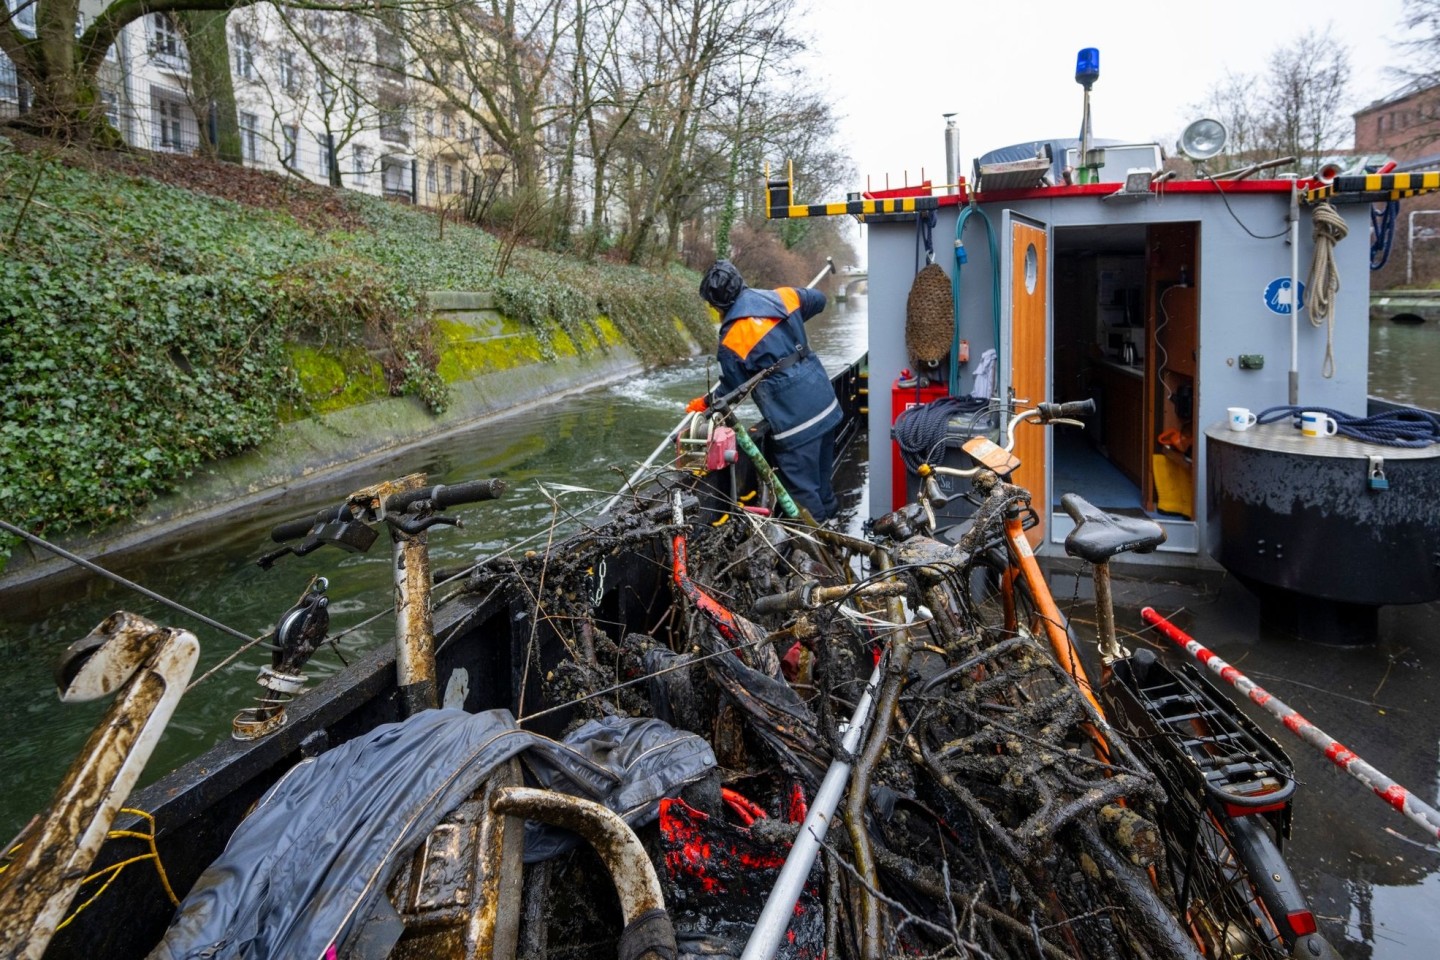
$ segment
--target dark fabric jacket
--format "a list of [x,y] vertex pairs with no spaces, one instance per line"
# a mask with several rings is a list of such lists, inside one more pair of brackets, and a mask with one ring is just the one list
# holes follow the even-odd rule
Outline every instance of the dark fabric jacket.
[[[804,322],[822,311],[827,303],[824,294],[812,288],[746,289],[726,313],[719,332],[718,358],[721,370],[720,392],[734,391],[741,383],[807,344]],[[755,401],[773,429],[772,437],[783,445],[803,442],[839,425],[842,415],[831,384],[820,359],[812,354],[763,380],[755,390]]]

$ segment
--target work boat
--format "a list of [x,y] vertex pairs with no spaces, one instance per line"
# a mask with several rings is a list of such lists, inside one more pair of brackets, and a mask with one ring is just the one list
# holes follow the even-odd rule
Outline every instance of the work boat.
[[[1367,397],[1371,209],[1440,187],[1437,173],[1340,173],[1334,165],[1306,178],[1261,179],[1266,164],[1210,176],[1202,165],[1224,146],[1224,125],[1204,119],[1188,128],[1178,147],[1200,166],[1195,180],[1174,177],[1158,144],[1057,139],[1028,142],[984,154],[969,179],[947,170],[947,182],[855,193],[843,202],[805,204],[794,197],[790,173],[767,182],[770,218],[854,215],[866,224],[868,260],[871,502],[877,513],[909,501],[917,491],[914,466],[931,455],[955,467],[971,463],[961,447],[972,434],[998,435],[1006,419],[979,416],[980,398],[997,396],[1023,406],[1089,397],[1098,405],[1082,431],[1021,431],[1017,482],[1031,490],[1040,523],[1030,532],[1036,552],[1056,556],[1074,524],[1057,505],[1069,491],[1106,510],[1150,517],[1166,529],[1167,541],[1152,555],[1123,557],[1117,563],[1227,569],[1258,595],[1266,621],[1281,632],[1326,642],[1359,643],[1374,639],[1378,607],[1440,599],[1440,515],[1432,501],[1440,482],[1440,420],[1428,412],[1395,410]],[[959,524],[972,507],[957,497],[947,517]],[[957,156],[954,121],[946,131],[948,157]]]

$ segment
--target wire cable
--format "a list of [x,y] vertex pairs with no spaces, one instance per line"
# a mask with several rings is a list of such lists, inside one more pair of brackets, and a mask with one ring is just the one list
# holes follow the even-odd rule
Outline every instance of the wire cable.
[[1258,240],[1271,240],[1287,236],[1290,231],[1288,226],[1275,234],[1267,235],[1260,235],[1251,230],[1238,216],[1230,205],[1227,197],[1218,180],[1202,171],[1197,171],[1197,176],[1201,179],[1208,181],[1215,187],[1232,219],[1251,237]]

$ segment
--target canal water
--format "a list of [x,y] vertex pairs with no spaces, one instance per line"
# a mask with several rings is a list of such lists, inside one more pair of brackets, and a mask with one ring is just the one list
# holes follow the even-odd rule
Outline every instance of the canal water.
[[[436,569],[465,565],[533,537],[574,528],[572,517],[605,500],[715,377],[713,358],[701,357],[591,393],[535,408],[419,448],[353,476],[342,476],[108,564],[116,572],[251,636],[266,632],[316,573],[330,580],[332,634],[346,631],[338,644],[348,659],[391,638],[391,617],[357,627],[390,606],[388,551],[384,537],[366,556],[323,550],[260,571],[253,560],[270,548],[267,532],[276,521],[312,513],[362,485],[419,470],[443,484],[498,475],[511,485],[503,501],[461,508],[465,529],[437,529],[429,539]],[[1226,577],[1118,582],[1119,621],[1134,626],[1139,605],[1152,604],[1370,760],[1434,804],[1440,784],[1437,762],[1440,725],[1440,605],[1384,610],[1382,644],[1361,650],[1303,649],[1260,631],[1254,599]],[[1396,960],[1433,956],[1440,937],[1440,854],[1413,841],[1420,832],[1294,739],[1284,743],[1303,779],[1289,859],[1329,935],[1349,960]],[[117,608],[195,631],[203,646],[197,676],[221,663],[239,642],[99,577],[88,577],[1,597],[0,758],[6,789],[0,792],[0,837],[11,837],[46,800],[106,704],[59,705],[49,675],[57,653]],[[184,699],[148,768],[147,783],[228,734],[231,717],[259,691],[253,679],[269,655],[255,649],[222,669]],[[1440,330],[1386,324],[1372,326],[1372,390],[1395,400],[1440,409]],[[868,319],[862,297],[833,305],[809,325],[812,344],[834,371],[864,351]],[[1066,578],[1054,591],[1082,629],[1091,617],[1087,588]],[[842,500],[866,513],[864,467],[841,492]],[[341,669],[339,659],[327,649],[308,668],[314,682]],[[1378,754],[1366,752],[1374,727],[1405,732],[1381,737]],[[1266,716],[1258,721],[1278,737],[1287,736]]]

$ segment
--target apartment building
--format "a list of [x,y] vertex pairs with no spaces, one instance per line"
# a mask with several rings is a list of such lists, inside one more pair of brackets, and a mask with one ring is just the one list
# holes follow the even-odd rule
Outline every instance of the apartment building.
[[[372,19],[329,11],[287,10],[266,3],[234,9],[226,23],[243,163],[251,166],[433,207],[452,206],[505,168],[504,158],[474,118],[482,99],[464,69],[434,52],[445,47],[429,43],[424,60],[395,31]],[[215,109],[195,96],[189,55],[178,22],[168,14],[151,13],[128,25],[108,54],[99,79],[108,119],[129,145],[158,152],[193,154],[218,137]],[[31,93],[11,62],[0,53],[0,117],[29,111]],[[28,0],[6,0],[21,31],[34,35],[34,4]],[[107,4],[104,0],[81,0],[76,37]],[[434,16],[418,25],[421,30],[440,30],[446,25]]]

